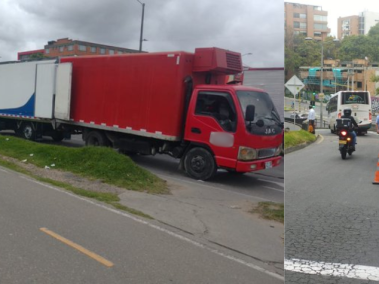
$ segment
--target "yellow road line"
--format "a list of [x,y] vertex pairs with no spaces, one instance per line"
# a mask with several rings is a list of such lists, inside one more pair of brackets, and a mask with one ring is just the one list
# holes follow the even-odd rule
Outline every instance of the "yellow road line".
[[106,259],[98,255],[71,241],[51,231],[46,228],[40,228],[41,231],[64,243],[76,249],[84,254],[96,260],[102,264],[108,267],[112,267],[114,264]]

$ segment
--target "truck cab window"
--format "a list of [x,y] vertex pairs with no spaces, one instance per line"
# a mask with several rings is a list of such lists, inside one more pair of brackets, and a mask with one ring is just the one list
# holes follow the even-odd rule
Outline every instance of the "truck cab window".
[[230,95],[226,93],[199,93],[196,104],[195,113],[196,115],[209,116],[215,118],[222,128],[226,131],[231,132],[235,132],[237,123],[236,118],[236,113],[234,104]]

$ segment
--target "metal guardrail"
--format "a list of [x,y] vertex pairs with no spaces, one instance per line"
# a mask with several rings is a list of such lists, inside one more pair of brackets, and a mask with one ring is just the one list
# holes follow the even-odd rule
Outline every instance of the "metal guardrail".
[[[285,122],[291,123],[296,125],[300,127],[305,130],[308,130],[308,120],[300,119],[295,119],[295,123],[294,124],[294,119],[288,118],[284,118]],[[315,122],[316,129],[329,129],[329,124],[325,119],[322,124],[320,119],[316,119]]]

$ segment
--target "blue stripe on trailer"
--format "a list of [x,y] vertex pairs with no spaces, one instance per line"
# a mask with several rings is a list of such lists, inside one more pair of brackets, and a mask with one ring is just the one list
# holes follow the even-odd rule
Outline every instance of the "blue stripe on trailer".
[[22,106],[18,108],[2,109],[0,109],[0,113],[5,114],[23,116],[29,116],[33,117],[35,112],[34,110],[35,102],[35,93],[34,93],[27,102],[27,103]]

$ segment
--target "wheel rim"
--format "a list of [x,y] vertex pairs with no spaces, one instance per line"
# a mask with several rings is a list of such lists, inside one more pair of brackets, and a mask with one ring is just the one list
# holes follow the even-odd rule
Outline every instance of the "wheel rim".
[[33,132],[32,128],[29,126],[28,126],[24,128],[23,133],[25,138],[27,139],[31,139]]
[[192,158],[191,162],[191,166],[192,170],[193,170],[198,173],[202,172],[205,169],[206,163],[205,159],[201,156],[196,156]]

